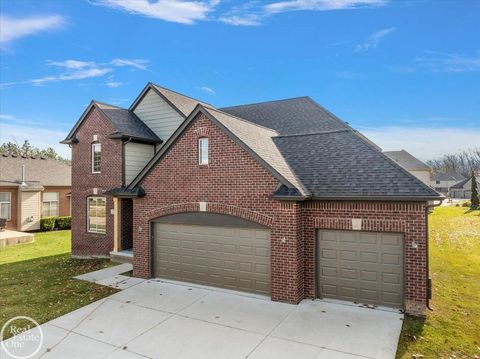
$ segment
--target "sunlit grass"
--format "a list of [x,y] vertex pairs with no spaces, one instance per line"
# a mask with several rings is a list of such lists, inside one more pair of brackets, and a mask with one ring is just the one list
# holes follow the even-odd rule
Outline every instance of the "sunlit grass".
[[466,358],[470,359],[480,357],[480,211],[471,211],[463,207],[439,207],[429,216],[430,230],[430,269],[434,290],[431,305],[434,310],[428,313],[425,322],[408,316],[405,321],[397,354],[397,358],[423,358],[448,358]]

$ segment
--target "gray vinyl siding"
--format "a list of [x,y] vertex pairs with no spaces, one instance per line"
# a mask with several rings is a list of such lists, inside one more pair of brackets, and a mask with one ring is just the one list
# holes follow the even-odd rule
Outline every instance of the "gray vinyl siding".
[[153,156],[155,152],[155,146],[151,145],[130,142],[125,145],[125,181],[128,186],[133,180],[144,167]]
[[184,118],[161,97],[152,90],[149,90],[133,112],[157,135],[157,136],[165,142],[179,126],[183,122]]

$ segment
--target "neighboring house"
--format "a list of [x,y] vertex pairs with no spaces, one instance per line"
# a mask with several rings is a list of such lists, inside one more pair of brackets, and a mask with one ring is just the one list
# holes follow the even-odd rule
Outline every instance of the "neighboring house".
[[40,230],[40,218],[51,216],[70,216],[71,166],[61,162],[49,159],[17,156],[6,154],[0,154],[0,218],[7,218],[7,229],[25,231]]
[[[472,177],[469,177],[457,183],[450,187],[450,196],[453,198],[466,199],[470,199],[472,191],[471,190],[472,181]],[[480,177],[476,177],[477,184],[480,183]]]
[[467,179],[467,177],[460,173],[456,173],[450,172],[452,173],[436,173],[432,175],[432,180],[431,185],[436,191],[441,193],[445,195],[449,195],[450,189],[452,186],[458,183]]
[[412,155],[408,152],[403,149],[399,151],[384,151],[384,154],[393,160],[406,169],[412,174],[418,178],[424,183],[429,186],[431,185],[431,171],[430,167]]
[[72,147],[72,254],[77,257],[120,255],[133,251],[134,275],[143,278],[157,277],[246,291],[270,296],[272,300],[296,303],[305,298],[330,298],[406,309],[408,313],[423,314],[428,301],[427,202],[444,198],[386,156],[374,145],[349,126],[308,97],[304,97],[217,109],[210,105],[153,84],[149,83],[129,108],[125,109],[92,101],[63,142]]

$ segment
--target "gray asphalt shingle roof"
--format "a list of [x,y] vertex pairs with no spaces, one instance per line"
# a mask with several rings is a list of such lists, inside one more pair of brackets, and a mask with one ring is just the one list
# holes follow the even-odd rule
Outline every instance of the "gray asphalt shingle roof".
[[404,150],[398,151],[384,151],[383,153],[397,163],[408,170],[430,170],[430,167],[412,155],[408,152]]
[[5,154],[0,154],[0,186],[17,186],[21,184],[22,180],[22,165],[25,165],[25,175],[26,181],[29,187],[40,186],[71,186],[71,166],[55,160],[29,157],[25,158],[20,156],[15,157]]
[[138,139],[146,140],[154,142],[161,142],[157,135],[142,121],[131,111],[115,106],[95,101],[96,106],[97,105],[110,121],[116,130],[115,134],[118,136],[132,137]]
[[458,173],[451,172],[447,173],[436,173],[432,175],[432,180],[439,181],[461,181],[467,178],[467,177],[462,174]]
[[155,84],[151,85],[159,92],[169,101],[181,112],[182,112],[186,118],[195,108],[198,104],[200,104],[211,107],[213,106],[193,98],[189,97],[166,88],[160,86]]
[[348,128],[349,126],[308,97],[299,97],[290,99],[267,102],[229,107],[221,108],[222,111],[272,129],[276,130],[280,135],[314,133]]
[[416,197],[438,197],[437,193],[397,164],[392,161],[350,129],[297,136],[281,136],[273,139],[294,172],[306,188],[311,192],[314,197],[325,198],[340,198],[355,197],[359,198]]

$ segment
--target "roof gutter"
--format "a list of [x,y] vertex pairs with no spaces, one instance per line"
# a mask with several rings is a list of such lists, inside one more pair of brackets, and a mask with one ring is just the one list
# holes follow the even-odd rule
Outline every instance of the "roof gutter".
[[164,142],[160,139],[158,141],[156,140],[149,139],[133,136],[127,135],[122,133],[120,133],[116,132],[109,135],[109,138],[114,139],[119,139],[126,140],[129,142],[133,142],[149,144],[160,144]]
[[334,201],[360,201],[379,201],[414,202],[437,201],[443,201],[445,198],[445,196],[435,196],[437,197],[429,196],[422,197],[418,196],[337,196],[325,197],[312,195],[300,196],[291,196],[273,195],[273,198],[280,200],[300,201],[311,200]]
[[277,200],[290,201],[303,201],[307,200],[312,199],[312,195],[297,196],[279,195],[274,195],[271,197]]

